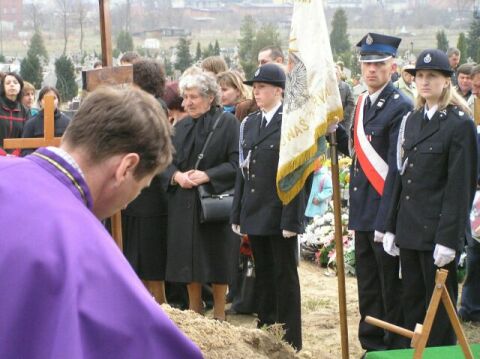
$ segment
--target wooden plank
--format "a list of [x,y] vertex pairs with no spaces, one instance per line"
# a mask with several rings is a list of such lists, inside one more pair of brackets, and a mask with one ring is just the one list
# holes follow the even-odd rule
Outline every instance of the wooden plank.
[[422,334],[415,346],[414,359],[421,359],[428,340],[436,313],[441,300],[442,294],[448,273],[449,272],[445,270],[441,269],[436,271],[435,287],[429,304],[423,324]]
[[471,349],[468,344],[465,334],[461,325],[454,306],[447,290],[444,285],[442,295],[442,300],[447,312],[449,318],[463,352],[466,359],[474,359],[473,354]]
[[384,329],[395,333],[408,338],[412,339],[414,336],[414,332],[404,328],[398,326],[376,318],[370,316],[366,316],[365,318],[365,322],[367,323]]
[[99,69],[95,69],[84,71],[82,71],[83,89],[90,92],[94,90],[100,86],[118,86],[133,83],[133,68],[130,64],[129,66],[107,67]]

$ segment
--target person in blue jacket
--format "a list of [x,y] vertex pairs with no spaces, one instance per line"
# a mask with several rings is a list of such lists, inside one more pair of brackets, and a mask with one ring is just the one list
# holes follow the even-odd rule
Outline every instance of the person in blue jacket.
[[307,203],[307,207],[305,213],[305,217],[312,218],[316,216],[322,216],[326,212],[328,207],[328,203],[332,196],[333,192],[332,182],[330,173],[326,166],[320,166],[314,173],[310,195]]

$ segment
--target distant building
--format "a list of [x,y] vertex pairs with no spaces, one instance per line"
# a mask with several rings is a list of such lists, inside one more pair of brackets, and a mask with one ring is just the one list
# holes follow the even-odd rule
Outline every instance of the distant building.
[[380,6],[386,9],[398,11],[414,7],[423,6],[433,6],[439,8],[445,9],[450,8],[456,6],[452,0],[327,0],[325,4],[327,8],[336,8],[340,7],[345,8],[362,8],[368,6]]
[[8,30],[13,27],[17,29],[21,28],[23,21],[23,0],[2,0],[0,3],[0,21],[2,25],[3,30]]

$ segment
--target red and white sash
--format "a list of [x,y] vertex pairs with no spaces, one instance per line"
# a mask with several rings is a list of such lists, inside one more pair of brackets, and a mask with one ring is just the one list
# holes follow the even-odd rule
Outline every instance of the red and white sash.
[[369,182],[381,196],[383,192],[385,180],[388,173],[388,165],[375,150],[365,134],[363,121],[364,115],[364,108],[365,98],[369,94],[359,95],[357,103],[354,121],[354,147],[357,158]]

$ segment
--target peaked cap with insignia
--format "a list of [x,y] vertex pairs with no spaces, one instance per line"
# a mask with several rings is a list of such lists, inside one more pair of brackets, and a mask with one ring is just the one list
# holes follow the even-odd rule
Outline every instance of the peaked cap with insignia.
[[406,69],[407,72],[414,76],[418,70],[436,70],[441,72],[450,77],[454,72],[451,67],[448,60],[448,56],[442,51],[438,49],[426,49],[420,53],[417,59],[416,63],[415,68],[411,69]]
[[272,63],[268,63],[261,66],[255,71],[254,76],[251,80],[245,81],[243,83],[251,86],[254,82],[258,82],[270,84],[274,86],[281,87],[283,90],[285,87],[286,76],[284,70],[278,65]]
[[380,62],[396,56],[397,50],[400,43],[401,39],[397,37],[374,33],[368,33],[355,45],[360,48],[360,62]]

